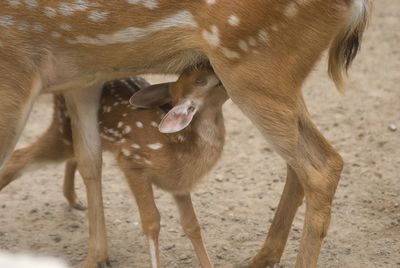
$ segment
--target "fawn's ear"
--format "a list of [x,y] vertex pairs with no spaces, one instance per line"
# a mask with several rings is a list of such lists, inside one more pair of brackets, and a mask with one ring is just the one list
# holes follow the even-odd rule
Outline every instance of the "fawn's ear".
[[149,86],[140,90],[133,94],[130,100],[130,104],[131,104],[139,108],[148,108],[157,107],[167,103],[171,100],[170,87],[173,83],[163,83],[161,84],[157,84]]
[[178,105],[172,108],[164,117],[159,125],[159,131],[162,133],[174,133],[179,131],[183,129],[189,125],[193,118],[193,117],[197,111],[197,107],[190,101],[186,102]]

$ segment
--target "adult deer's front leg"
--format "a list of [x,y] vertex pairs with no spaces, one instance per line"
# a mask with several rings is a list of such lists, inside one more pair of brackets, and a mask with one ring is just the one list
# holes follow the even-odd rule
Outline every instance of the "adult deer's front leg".
[[107,244],[101,184],[102,152],[98,126],[98,115],[99,99],[101,95],[101,87],[88,89],[71,91],[64,94],[68,110],[70,114],[73,137],[73,143],[75,159],[78,165],[78,169],[84,181],[87,194],[87,202],[89,218],[89,252],[84,264],[84,268],[92,268],[105,267],[107,262]]
[[[275,58],[258,56],[251,61],[234,69],[225,67],[217,62],[215,69],[225,86],[232,99],[253,122],[273,145],[276,150],[287,162],[304,191],[306,207],[306,212],[303,232],[296,264],[297,268],[316,268],[322,240],[325,236],[329,225],[331,204],[339,180],[342,167],[342,161],[340,157],[323,137],[312,123],[304,106],[300,91],[300,81],[293,83],[293,69],[280,67],[270,68],[265,64],[279,64],[279,57]],[[262,250],[247,267],[265,267],[272,264],[274,253],[268,255]],[[274,237],[279,240],[276,247],[277,252],[275,257],[280,257],[282,248],[285,243],[290,226],[286,222],[283,231],[274,235],[270,234],[268,238]],[[279,205],[291,207],[286,213],[289,222],[293,219],[295,211],[293,205],[298,203],[302,196],[300,192],[294,197],[284,198],[285,202]],[[277,69],[281,70],[279,78],[273,73],[268,70]],[[273,223],[281,222],[285,215],[278,215]],[[267,241],[267,247],[272,245]],[[273,224],[272,230],[276,230]],[[294,67],[303,68],[299,65]],[[288,201],[289,198],[295,199]]]

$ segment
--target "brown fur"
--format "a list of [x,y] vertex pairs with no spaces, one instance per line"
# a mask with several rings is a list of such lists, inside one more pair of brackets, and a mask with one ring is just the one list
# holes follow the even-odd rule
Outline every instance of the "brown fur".
[[[138,78],[128,78],[107,83],[103,89],[99,114],[99,123],[104,150],[112,152],[125,175],[137,202],[142,220],[143,229],[147,238],[158,244],[158,235],[160,228],[160,220],[151,189],[151,183],[173,194],[181,214],[183,228],[193,244],[202,267],[212,267],[201,237],[200,228],[191,203],[190,192],[212,168],[220,157],[223,148],[225,132],[222,114],[222,105],[227,98],[225,90],[220,86],[206,89],[195,85],[196,77],[210,73],[209,69],[199,69],[185,72],[176,83],[170,85],[173,103],[177,103],[187,96],[202,92],[197,95],[197,99],[202,100],[204,105],[188,127],[175,134],[163,134],[158,131],[157,125],[165,114],[163,108],[143,109],[137,109],[128,103],[131,94],[149,84]],[[25,168],[37,166],[44,162],[68,160],[66,166],[64,182],[64,195],[72,208],[84,209],[74,190],[75,171],[77,167],[73,154],[71,124],[64,98],[57,94],[54,98],[54,116],[50,127],[37,141],[25,148],[17,150],[13,153],[1,179],[0,189],[19,177]],[[160,143],[163,147],[154,151],[146,145]],[[136,124],[139,120],[143,124],[143,128],[138,128]],[[129,133],[124,132],[125,126],[132,129]],[[208,131],[204,132],[203,125],[207,125]],[[131,155],[124,155],[124,151],[129,151]],[[141,146],[133,149],[133,144]],[[157,246],[156,251],[159,257],[159,251]],[[124,126],[119,126],[122,121]]]
[[[101,149],[97,123],[97,113],[101,86],[106,80],[146,72],[179,73],[186,68],[208,59],[232,99],[256,125],[289,165],[287,193],[296,192],[297,200],[288,199],[284,193],[279,211],[287,211],[287,216],[277,213],[272,226],[285,226],[271,229],[265,244],[258,254],[244,265],[251,267],[264,267],[279,262],[290,226],[283,218],[292,219],[298,201],[304,192],[307,207],[304,230],[295,267],[316,267],[321,243],[329,224],[331,203],[339,177],[342,164],[340,157],[328,144],[310,120],[301,96],[301,86],[322,53],[331,46],[330,67],[331,76],[340,88],[342,69],[349,65],[357,50],[366,17],[364,8],[358,9],[354,6],[366,6],[365,0],[284,0],[280,1],[270,0],[238,1],[218,0],[212,5],[204,1],[157,0],[158,6],[151,10],[141,5],[131,5],[124,1],[93,1],[96,5],[75,12],[71,15],[60,15],[59,5],[75,1],[38,1],[38,6],[30,7],[22,0],[18,6],[10,6],[6,0],[0,4],[0,16],[10,16],[15,23],[7,26],[11,21],[3,17],[0,32],[1,41],[0,60],[0,166],[4,163],[12,151],[21,132],[32,105],[39,93],[63,91],[71,118],[74,153],[87,190],[89,219],[89,252],[84,267],[104,266],[108,257],[101,189]],[[96,45],[70,43],[80,36],[93,39],[100,34],[110,34],[128,27],[147,28],[153,23],[161,21],[173,16],[180,11],[187,17],[180,17],[174,21],[175,27],[164,28],[129,42],[100,46]],[[87,18],[94,11],[106,11],[108,19],[94,23]],[[45,7],[57,8],[57,17],[47,17],[43,12]],[[203,37],[218,28],[218,42],[213,38],[210,43]],[[241,20],[238,26],[228,24],[228,19],[234,13]],[[28,31],[17,30],[17,22],[26,21],[30,27]],[[239,40],[247,40],[247,52],[238,47]],[[261,28],[269,33],[263,41],[259,37]],[[71,31],[60,29],[65,24],[72,26]],[[36,23],[40,23],[44,31],[39,31]],[[57,38],[52,36],[55,32],[61,35]]]

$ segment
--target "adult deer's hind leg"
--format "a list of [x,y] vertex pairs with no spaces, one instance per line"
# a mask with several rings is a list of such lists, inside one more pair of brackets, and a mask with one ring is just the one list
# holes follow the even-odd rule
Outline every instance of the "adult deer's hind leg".
[[40,163],[47,162],[52,162],[63,161],[69,158],[73,155],[72,145],[66,143],[64,139],[65,134],[59,132],[59,121],[53,120],[52,124],[42,136],[40,136],[38,140],[26,147],[14,151],[4,168],[4,172],[0,176],[0,190],[19,177],[27,169],[38,168]]
[[[5,162],[11,154],[21,134],[31,110],[34,102],[42,89],[42,81],[40,75],[34,72],[20,70],[14,63],[9,63],[1,60],[3,56],[0,52],[0,174],[2,173]],[[5,54],[3,58],[7,58]]]
[[101,94],[101,87],[94,87],[92,88],[71,91],[64,94],[68,110],[70,114],[73,139],[73,144],[75,160],[77,161],[78,169],[83,179],[86,188],[89,219],[89,251],[83,267],[90,268],[105,267],[108,260],[107,249],[107,244],[101,182],[102,154],[101,143],[98,126],[98,113],[99,101]]
[[273,267],[280,262],[292,225],[293,220],[298,208],[302,203],[304,196],[303,188],[296,174],[291,166],[287,165],[287,178],[281,198],[273,219],[265,241],[262,247],[257,254],[253,258],[242,263],[237,267],[248,267],[250,262],[255,267]]
[[[316,267],[322,241],[326,234],[329,225],[331,205],[340,176],[341,169],[343,164],[341,158],[320,133],[310,120],[302,99],[300,89],[301,79],[296,84],[291,77],[295,77],[292,68],[272,67],[282,61],[278,55],[275,57],[259,55],[233,69],[216,63],[214,67],[232,99],[260,130],[273,145],[276,151],[286,160],[295,183],[288,189],[297,193],[294,197],[283,198],[282,207],[287,206],[291,208],[286,212],[288,221],[292,221],[297,206],[302,197],[300,185],[304,191],[306,211],[303,233],[295,267],[310,268]],[[277,215],[274,224],[280,224],[285,226],[281,233],[276,235],[270,234],[277,244],[277,252],[270,254],[264,253],[268,248],[274,246],[268,241],[261,251],[247,266],[252,267],[266,267],[279,259],[290,228],[289,223],[284,223],[285,215]],[[281,69],[279,78],[270,70]],[[307,68],[301,65],[292,67]]]

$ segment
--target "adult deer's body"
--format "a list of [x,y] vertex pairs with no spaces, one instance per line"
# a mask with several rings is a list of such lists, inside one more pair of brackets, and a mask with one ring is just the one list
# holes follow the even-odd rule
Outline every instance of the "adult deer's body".
[[186,67],[208,58],[232,99],[255,124],[287,162],[288,170],[287,182],[275,217],[262,250],[245,265],[253,267],[263,267],[279,262],[294,215],[304,196],[306,205],[305,226],[296,263],[297,267],[316,267],[321,243],[329,225],[331,204],[342,168],[342,160],[314,126],[310,120],[302,98],[301,85],[315,63],[332,42],[330,53],[330,72],[336,83],[340,86],[342,70],[349,65],[357,51],[366,18],[366,0],[256,0],[252,1],[200,0],[169,1],[163,0],[92,1],[86,0],[54,1],[31,1],[9,0],[0,3],[0,164],[4,163],[18,140],[32,105],[38,94],[60,90],[74,90],[64,93],[71,116],[76,159],[87,189],[89,217],[89,254],[85,263],[85,267],[94,267],[98,264],[104,264],[107,258],[107,249],[101,192],[101,149],[97,123],[97,111],[101,85],[105,80],[141,72],[180,72]]

